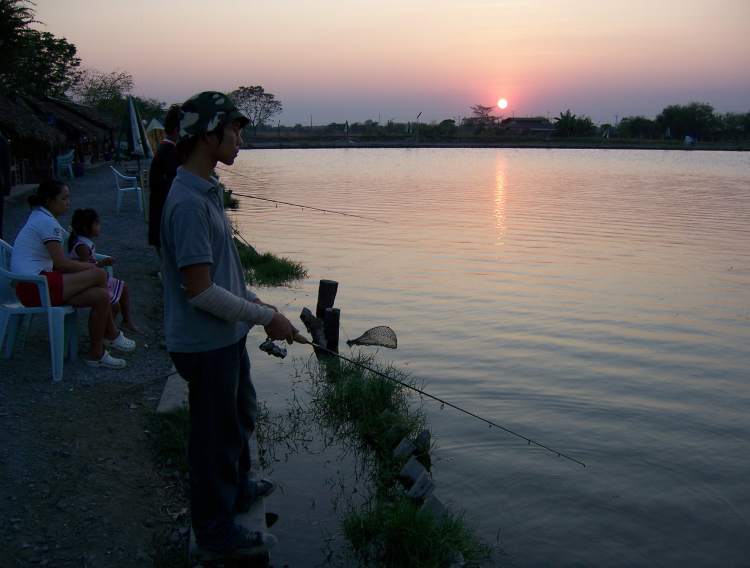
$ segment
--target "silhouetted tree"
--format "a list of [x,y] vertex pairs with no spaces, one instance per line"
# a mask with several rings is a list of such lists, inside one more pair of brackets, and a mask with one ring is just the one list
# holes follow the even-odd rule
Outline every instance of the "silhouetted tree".
[[720,121],[711,105],[707,103],[693,102],[687,105],[671,105],[667,107],[656,117],[656,121],[660,126],[663,132],[669,131],[669,135],[674,138],[681,139],[687,136],[699,139],[711,139],[720,128]]
[[[131,95],[134,84],[132,75],[125,71],[114,71],[107,73],[92,69],[84,69],[79,74],[78,82],[69,89],[67,94],[74,102],[90,106],[116,117],[122,117],[127,111],[127,97]],[[163,118],[166,106],[164,102],[151,98],[143,98],[134,96],[141,116],[145,121],[154,118]]]
[[660,138],[662,134],[660,127],[655,121],[642,116],[624,117],[617,128],[618,133],[618,137],[625,138],[632,138],[647,139]]
[[573,113],[569,109],[564,112],[561,112],[559,117],[554,117],[556,131],[558,135],[562,137],[581,136],[589,136],[595,133],[596,129],[591,119],[586,116],[579,117]]
[[466,120],[465,123],[467,123],[471,126],[475,127],[476,130],[480,132],[488,129],[495,125],[498,119],[491,114],[496,108],[493,106],[486,106],[479,104],[477,104],[470,107],[473,116]]
[[727,113],[719,117],[721,127],[720,138],[723,140],[730,140],[737,141],[750,139],[750,113]]
[[283,108],[281,101],[275,98],[275,95],[266,92],[262,86],[249,86],[251,87],[240,86],[230,94],[236,105],[250,120],[250,125],[256,134],[258,128],[264,126],[271,117],[282,112]]
[[16,92],[37,95],[50,95],[61,96],[77,79],[77,70],[81,60],[76,56],[77,48],[63,38],[59,38],[48,32],[43,32],[30,28],[31,24],[36,23],[32,2],[24,0],[0,0],[0,81],[0,91],[6,93]]

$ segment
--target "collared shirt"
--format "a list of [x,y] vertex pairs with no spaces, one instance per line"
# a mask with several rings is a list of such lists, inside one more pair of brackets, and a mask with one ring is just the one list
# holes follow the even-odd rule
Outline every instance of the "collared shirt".
[[53,261],[46,246],[46,242],[57,242],[62,243],[64,233],[62,227],[52,213],[44,207],[34,207],[26,223],[16,238],[11,259],[11,272],[27,275],[37,275],[44,271],[53,271]]
[[167,196],[161,221],[162,273],[164,292],[165,330],[167,349],[172,352],[201,352],[217,349],[235,343],[247,334],[252,325],[246,322],[228,322],[190,305],[182,283],[180,269],[193,265],[209,264],[212,282],[240,297],[250,299],[256,297],[247,291],[243,268],[234,242],[230,223],[225,213],[223,203],[223,191],[216,178],[208,181],[180,167]]

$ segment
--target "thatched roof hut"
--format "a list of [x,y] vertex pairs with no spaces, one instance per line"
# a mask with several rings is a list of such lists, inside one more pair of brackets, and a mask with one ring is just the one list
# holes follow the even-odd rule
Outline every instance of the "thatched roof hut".
[[28,104],[21,96],[4,96],[0,95],[0,128],[8,134],[12,139],[29,143],[41,144],[49,148],[57,148],[63,146],[66,141],[66,136],[61,130],[43,120]]
[[82,138],[86,138],[90,140],[104,141],[111,140],[112,130],[84,117],[82,113],[76,112],[65,104],[61,104],[58,100],[49,98],[40,99],[34,98],[28,98],[29,105],[41,115],[45,117],[47,121],[66,133],[69,143],[76,144],[81,142]]
[[17,173],[15,183],[26,183],[52,174],[53,158],[75,147],[78,160],[83,160],[84,155],[98,156],[105,148],[113,143],[115,126],[114,120],[92,108],[49,97],[39,98],[20,95],[0,96],[0,128],[10,137],[13,168]]
[[116,130],[119,126],[118,121],[108,113],[104,112],[92,107],[71,102],[67,100],[51,97],[45,98],[51,102],[82,117],[92,123],[100,127],[110,131]]

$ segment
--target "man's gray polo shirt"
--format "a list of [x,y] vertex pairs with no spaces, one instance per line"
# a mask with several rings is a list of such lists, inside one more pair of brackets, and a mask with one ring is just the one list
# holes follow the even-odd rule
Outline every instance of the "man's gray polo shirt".
[[244,273],[233,239],[231,226],[223,208],[223,191],[216,180],[208,181],[180,167],[173,182],[165,203],[161,221],[162,275],[164,290],[165,332],[168,352],[201,352],[221,348],[237,342],[248,333],[251,326],[248,322],[228,322],[190,305],[182,284],[180,269],[191,265],[210,264],[211,281],[240,297],[251,299],[256,297],[246,289]]

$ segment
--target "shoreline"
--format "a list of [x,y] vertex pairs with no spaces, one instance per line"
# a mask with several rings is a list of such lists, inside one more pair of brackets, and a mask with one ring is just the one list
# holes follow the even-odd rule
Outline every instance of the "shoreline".
[[371,140],[360,141],[311,139],[307,140],[283,140],[261,140],[243,145],[242,150],[265,149],[336,149],[349,148],[366,149],[451,148],[473,149],[496,148],[527,149],[566,149],[577,150],[584,149],[607,150],[653,150],[676,151],[712,151],[743,152],[750,151],[750,142],[738,143],[700,143],[689,145],[680,142],[668,143],[655,141],[651,143],[641,142],[631,143],[619,141],[615,142],[603,141],[599,143],[588,141],[516,141],[479,142],[463,141],[421,142],[405,141]]

